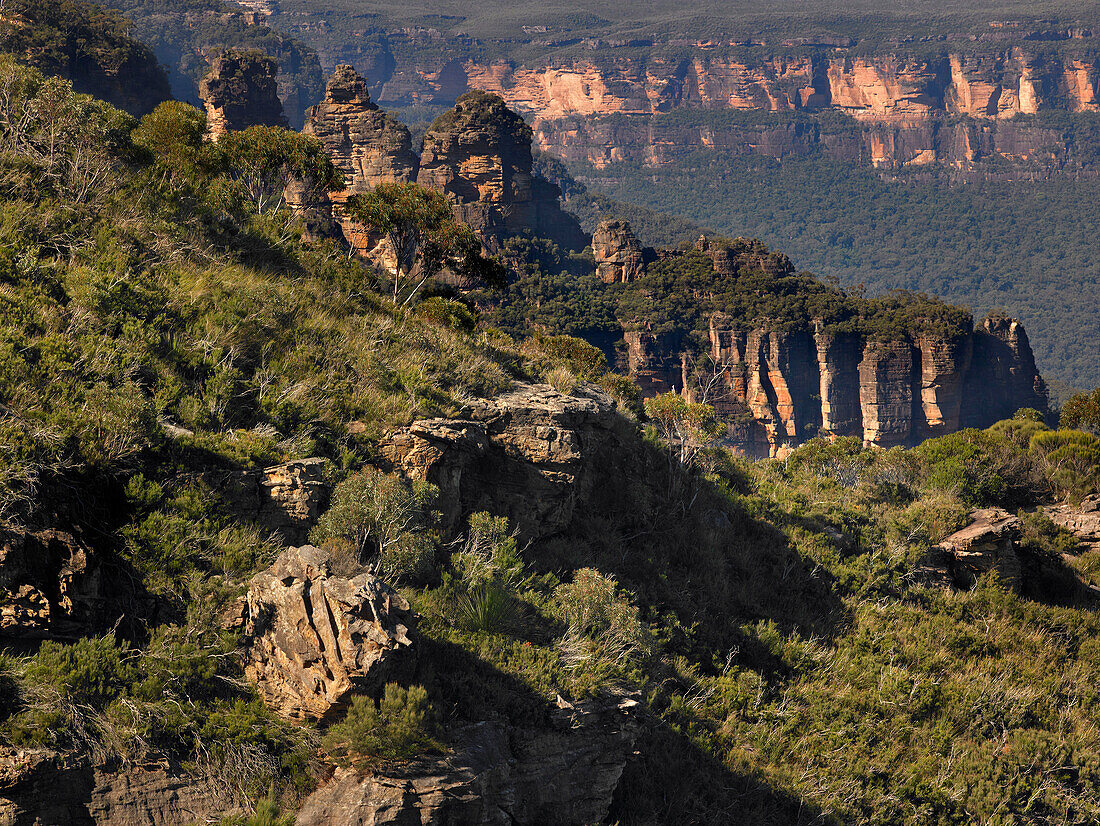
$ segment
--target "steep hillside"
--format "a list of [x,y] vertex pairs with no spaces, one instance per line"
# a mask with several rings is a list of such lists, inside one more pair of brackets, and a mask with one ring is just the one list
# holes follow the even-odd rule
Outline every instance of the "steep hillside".
[[[912,450],[865,448],[858,438],[814,439],[782,459],[748,463],[716,444],[703,405],[660,394],[640,408],[635,387],[582,340],[537,334],[522,340],[481,324],[473,304],[446,287],[403,306],[388,298],[390,273],[359,262],[339,240],[308,241],[283,195],[292,177],[313,201],[342,185],[317,138],[261,126],[207,140],[204,112],[168,102],[139,122],[5,59],[0,74],[14,115],[0,126],[0,575],[0,822],[71,824],[234,822],[319,824],[882,823],[1089,823],[1100,817],[1096,556],[1100,440],[1084,431],[1050,430],[1032,410],[989,428],[939,436]],[[716,280],[716,260],[688,249],[651,263],[618,226],[606,227],[595,247],[639,318],[651,310],[641,289],[689,275],[746,317],[793,318],[814,295],[834,305],[840,293],[792,272],[781,256],[751,245],[735,279]],[[528,237],[501,242],[515,262],[594,263]],[[316,113],[387,127],[358,96]],[[931,302],[914,306],[914,323],[960,325],[959,311]],[[480,112],[459,110],[436,126],[462,136]],[[888,341],[905,306],[880,318]]]

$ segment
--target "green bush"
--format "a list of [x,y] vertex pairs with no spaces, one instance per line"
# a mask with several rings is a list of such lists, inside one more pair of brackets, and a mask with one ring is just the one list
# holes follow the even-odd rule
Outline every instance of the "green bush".
[[313,543],[352,552],[361,563],[373,562],[381,573],[394,581],[423,581],[434,572],[436,537],[433,528],[437,515],[431,510],[439,491],[434,485],[419,480],[408,483],[398,477],[368,466],[334,487],[329,507],[309,535]]
[[36,656],[31,660],[26,669],[26,679],[33,685],[46,685],[54,687],[70,702],[102,707],[126,692],[130,684],[137,676],[132,665],[124,658],[125,650],[112,636],[84,638],[72,644],[65,644],[49,640],[43,642]]
[[380,704],[365,696],[354,697],[343,719],[329,727],[323,738],[324,747],[331,757],[344,764],[362,768],[384,761],[406,760],[428,751],[438,751],[441,745],[434,739],[433,710],[424,686],[414,685],[407,689],[390,682],[385,687]]
[[638,609],[619,589],[615,579],[589,567],[574,571],[572,582],[559,585],[554,594],[554,601],[558,614],[568,627],[563,646],[567,659],[577,666],[590,662],[601,662],[616,665],[623,665],[640,659],[648,654],[650,642],[648,633],[640,619]]
[[478,313],[462,301],[435,296],[430,296],[420,301],[414,308],[415,314],[442,326],[447,326],[466,333],[471,333],[476,329],[479,317]]

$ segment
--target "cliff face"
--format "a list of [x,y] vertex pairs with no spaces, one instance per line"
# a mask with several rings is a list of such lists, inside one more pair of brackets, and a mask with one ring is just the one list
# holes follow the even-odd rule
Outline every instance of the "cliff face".
[[[701,146],[777,156],[819,150],[836,157],[897,169],[941,164],[970,178],[1021,174],[983,162],[995,160],[1050,174],[1096,174],[1076,168],[1073,144],[1061,132],[1011,120],[1016,116],[1054,111],[1099,112],[1100,59],[1085,47],[1052,55],[1022,41],[1018,45],[988,44],[966,52],[945,47],[941,53],[913,55],[902,50],[857,56],[844,46],[807,45],[779,50],[736,44],[699,43],[676,49],[653,46],[628,53],[602,48],[592,58],[550,59],[540,64],[452,59],[447,64],[379,66],[377,90],[383,100],[395,104],[442,102],[457,89],[493,91],[532,122],[537,146],[564,159],[603,165],[625,159],[657,166]],[[729,123],[715,117],[663,118],[658,116],[686,109],[790,114],[787,120],[770,115],[756,124]],[[834,120],[817,117],[828,111],[852,117],[851,128],[837,129]]]
[[539,235],[552,238],[571,248],[584,247],[585,240],[579,226],[560,210],[558,200],[560,193],[555,186],[534,176],[532,171],[531,130],[499,97],[478,92],[471,92],[459,98],[454,109],[437,119],[424,136],[417,182],[423,186],[441,191],[451,200],[457,216],[484,237],[515,234],[529,228]]
[[225,51],[214,60],[208,73],[198,88],[207,113],[207,132],[214,140],[228,131],[242,130],[255,125],[288,127],[288,123],[283,113],[276,80],[278,65],[273,59],[256,50],[230,50]]
[[[960,337],[942,338],[931,335],[890,340],[867,340],[856,334],[830,332],[824,328],[777,331],[764,328],[738,329],[728,317],[717,315],[710,319],[711,357],[722,379],[709,400],[727,425],[729,439],[751,457],[781,456],[812,436],[856,436],[878,447],[910,446],[931,437],[953,432],[964,426],[985,427],[1023,407],[1046,408],[1046,392],[1018,320],[986,320],[974,333]],[[650,360],[667,359],[669,355],[654,348]],[[669,389],[649,384],[646,395]]]
[[[694,321],[653,332],[645,310],[632,310],[624,321],[624,348],[620,368],[631,374],[645,398],[672,390],[711,405],[726,426],[726,441],[752,458],[782,456],[814,436],[858,438],[877,447],[908,446],[967,427],[986,427],[1024,407],[1046,410],[1047,396],[1022,325],[1014,319],[991,317],[975,327],[964,311],[945,311],[945,304],[893,309],[872,303],[852,306],[838,315],[839,294],[823,292],[812,282],[800,286],[807,311],[801,317],[776,298],[784,280],[789,284],[794,272],[789,260],[743,242],[722,245],[700,239],[694,252],[662,251],[655,254],[664,263],[702,252],[713,263],[714,281],[669,280],[667,267],[656,280],[639,284],[645,304],[662,302],[662,289],[674,289],[681,300],[678,313],[691,313],[692,304],[706,308],[715,293],[772,296],[764,306],[779,314],[777,321],[746,322],[746,318],[768,319],[749,308],[728,312],[702,308]],[[925,320],[912,324],[901,323],[899,312]],[[706,324],[702,337],[690,330],[694,324]]]

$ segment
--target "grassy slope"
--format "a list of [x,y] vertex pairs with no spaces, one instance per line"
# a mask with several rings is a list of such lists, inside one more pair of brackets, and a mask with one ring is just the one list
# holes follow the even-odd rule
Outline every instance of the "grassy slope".
[[[921,589],[908,574],[930,544],[963,523],[969,502],[1032,506],[1046,493],[1050,467],[1026,444],[1035,422],[991,436],[970,433],[940,441],[936,450],[872,452],[850,443],[808,446],[788,461],[745,465],[718,450],[682,470],[659,442],[623,417],[622,482],[597,490],[562,537],[520,550],[501,582],[518,622],[474,623],[460,607],[473,582],[467,568],[435,548],[439,578],[404,585],[424,616],[424,682],[444,724],[489,717],[538,723],[557,693],[573,696],[627,685],[643,692],[645,730],[612,812],[621,823],[1086,823],[1100,818],[1100,665],[1097,616],[1056,553],[1072,545],[1041,519],[1030,524],[1022,549],[1033,563],[1021,597],[989,576],[968,594]],[[221,633],[216,611],[278,550],[205,486],[201,471],[246,469],[305,454],[325,456],[334,480],[353,474],[373,457],[379,432],[419,416],[455,414],[466,394],[491,394],[518,377],[573,384],[583,365],[485,331],[469,331],[388,306],[364,271],[327,246],[298,244],[283,215],[255,216],[219,169],[178,148],[149,159],[128,141],[132,124],[63,95],[59,111],[79,113],[72,143],[88,140],[78,170],[61,154],[42,177],[8,155],[0,215],[0,449],[5,517],[35,526],[80,525],[153,600],[141,598],[120,643],[109,636],[2,660],[5,698],[0,736],[13,744],[45,743],[86,753],[96,747],[140,762],[167,754],[197,772],[244,765],[243,790],[261,796],[273,781],[288,804],[309,787],[307,763],[319,733],[275,721],[241,680],[231,637]],[[93,159],[110,164],[107,184],[88,191],[79,173]],[[185,425],[194,435],[168,438],[158,420]],[[1083,489],[1096,489],[1096,459],[1081,472]],[[585,625],[570,621],[580,607],[598,617]],[[1096,561],[1087,555],[1074,562],[1089,577]]]

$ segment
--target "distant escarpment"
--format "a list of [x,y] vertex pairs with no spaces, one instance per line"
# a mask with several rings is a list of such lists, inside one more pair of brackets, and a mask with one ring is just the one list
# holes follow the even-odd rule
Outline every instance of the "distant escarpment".
[[905,43],[864,45],[846,38],[834,42],[694,41],[585,42],[581,49],[531,43],[523,58],[487,59],[477,42],[420,31],[389,32],[383,36],[385,60],[356,55],[370,76],[374,95],[387,106],[448,103],[469,88],[496,93],[532,122],[537,146],[562,158],[604,165],[625,159],[658,166],[681,152],[710,147],[776,155],[816,151],[896,171],[942,165],[958,178],[1011,177],[1022,173],[1077,176],[1095,173],[1095,160],[1081,150],[1063,124],[1051,127],[1048,116],[1100,112],[1100,66],[1093,31],[1076,29],[1059,33],[991,32],[940,45]]
[[[624,330],[618,365],[650,396],[672,390],[712,405],[727,427],[726,439],[750,457],[781,456],[809,438],[852,436],[879,447],[907,446],[966,427],[985,427],[1023,407],[1046,410],[1047,396],[1022,325],[1014,319],[989,317],[976,327],[969,312],[917,294],[895,293],[874,300],[857,298],[796,272],[787,258],[754,241],[712,242],[702,239],[691,250],[658,250],[655,262],[624,290],[616,311]],[[605,266],[611,255],[597,255],[597,267]]]
[[362,248],[367,242],[361,232],[341,216],[341,206],[350,194],[369,191],[381,182],[415,182],[446,194],[458,218],[472,227],[492,247],[503,237],[527,231],[556,240],[571,250],[583,248],[588,242],[577,221],[560,208],[558,187],[532,173],[531,130],[498,96],[475,92],[462,96],[452,110],[437,118],[424,136],[420,157],[414,154],[408,128],[372,103],[366,82],[349,66],[339,66],[329,80],[324,101],[308,110],[304,132],[318,137],[345,178],[345,190],[331,195],[334,212],[351,244]]

